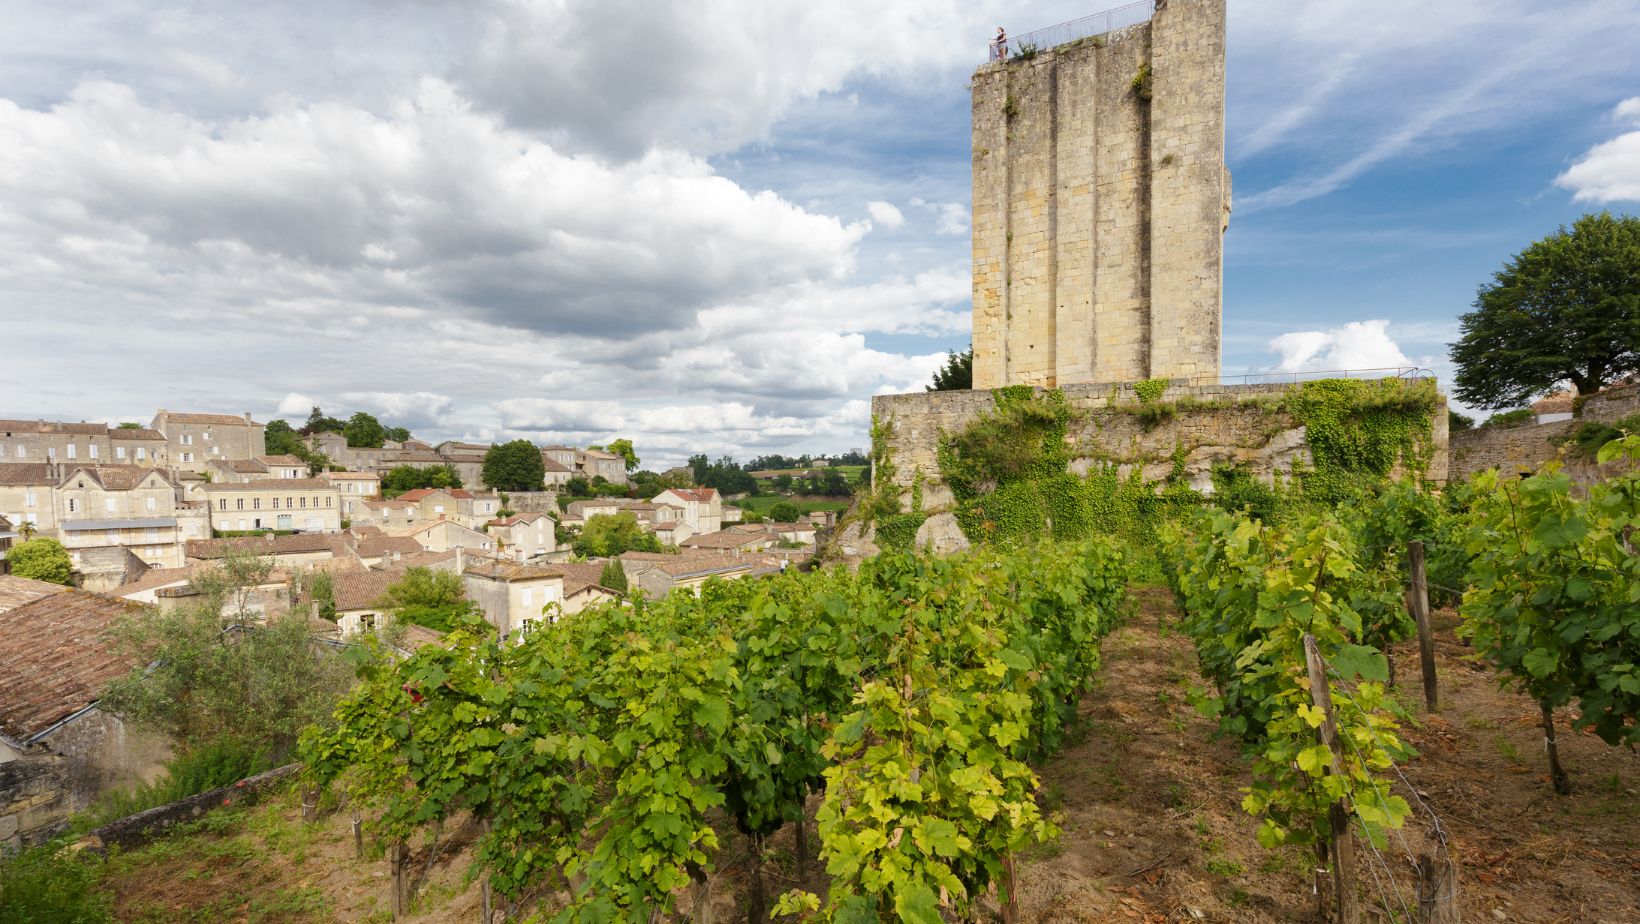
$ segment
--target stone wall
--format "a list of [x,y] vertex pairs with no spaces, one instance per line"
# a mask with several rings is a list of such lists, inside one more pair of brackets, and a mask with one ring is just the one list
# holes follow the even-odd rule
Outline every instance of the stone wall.
[[1640,385],[1625,385],[1597,393],[1583,402],[1579,419],[1511,428],[1481,428],[1454,434],[1451,441],[1451,478],[1459,482],[1478,472],[1495,468],[1505,472],[1521,473],[1534,471],[1545,462],[1559,458],[1565,463],[1567,472],[1579,483],[1589,484],[1628,468],[1617,462],[1602,467],[1591,460],[1567,454],[1563,448],[1584,421],[1593,421],[1611,424],[1640,412]]
[[[1160,481],[1173,473],[1175,452],[1179,451],[1190,486],[1210,493],[1212,468],[1220,464],[1238,465],[1265,481],[1311,463],[1303,426],[1281,407],[1290,384],[1223,386],[1169,386],[1156,403],[1169,406],[1171,415],[1149,426],[1137,412],[1142,405],[1131,384],[1077,384],[1059,389],[1076,413],[1066,437],[1075,444],[1069,469],[1081,475],[1097,464],[1116,464],[1124,476],[1137,468],[1146,481]],[[894,482],[909,492],[920,473],[925,509],[938,510],[952,503],[953,497],[941,478],[937,456],[940,433],[959,433],[970,421],[995,409],[994,395],[988,389],[876,396],[872,407],[875,421],[892,426],[887,448],[894,465]],[[1433,453],[1426,477],[1440,483],[1447,478],[1447,424],[1444,396],[1438,402],[1433,419]]]
[[547,513],[555,517],[559,516],[561,512],[557,503],[557,491],[541,491],[539,492],[507,492],[508,508],[517,514],[532,513]]
[[66,760],[50,753],[38,753],[0,763],[0,850],[9,850],[38,843],[58,833],[65,827],[69,811],[66,796]]
[[[1013,384],[1054,385],[1216,375],[1219,369],[1222,248],[1229,189],[1224,163],[1224,0],[1173,0],[1147,23],[1043,51],[1033,59],[986,65],[972,80],[974,377],[978,389]],[[1147,66],[1150,74],[1149,100],[1133,84]]]

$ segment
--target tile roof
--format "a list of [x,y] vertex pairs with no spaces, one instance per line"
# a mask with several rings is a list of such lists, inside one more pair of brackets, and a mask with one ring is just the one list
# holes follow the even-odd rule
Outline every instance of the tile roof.
[[507,582],[561,578],[565,575],[558,567],[547,567],[494,558],[468,558],[463,573]]
[[[717,490],[707,487],[699,487],[691,489],[669,489],[670,493],[688,501],[700,503],[709,503],[717,497]],[[656,502],[662,502],[658,496]]]
[[442,645],[447,633],[445,633],[412,623],[405,623],[403,633],[403,644],[412,651],[425,647]]
[[63,482],[73,477],[77,471],[86,473],[107,490],[129,490],[134,489],[150,476],[155,476],[169,487],[171,483],[162,471],[150,467],[130,465],[72,465],[59,469],[64,473]]
[[404,555],[392,564],[394,569],[403,570],[414,567],[421,567],[430,568],[446,562],[454,562],[457,553],[453,550],[441,552],[433,551],[419,551],[413,554]]
[[571,468],[550,457],[543,455],[543,463],[545,472],[558,473],[573,473]]
[[332,579],[332,591],[336,610],[340,612],[371,608],[381,599],[390,585],[403,578],[403,570],[397,569],[390,571],[360,571],[338,575]]
[[530,523],[543,519],[551,520],[550,516],[543,512],[517,514],[503,518],[492,519],[487,525],[508,527]]
[[324,480],[367,480],[378,481],[382,478],[380,474],[371,472],[356,472],[352,471],[342,472],[326,472],[320,475]]
[[361,558],[380,558],[389,553],[395,552],[401,555],[410,555],[422,552],[423,548],[415,539],[408,536],[389,536],[384,534],[378,537],[365,538],[353,546]]
[[211,464],[223,467],[240,474],[255,474],[267,472],[267,466],[257,460],[213,460]]
[[398,498],[391,499],[369,499],[362,501],[364,505],[373,509],[379,509],[383,508],[394,509],[411,509],[416,507],[417,505],[409,501],[405,501]]
[[320,478],[299,478],[297,479],[268,479],[245,483],[211,483],[204,486],[205,492],[242,491],[268,491],[307,490],[317,489],[334,490],[334,486]]
[[751,533],[733,530],[724,530],[719,532],[699,534],[683,541],[682,547],[694,549],[734,549],[756,544],[774,541],[773,537],[764,532]]
[[[247,421],[241,416],[220,414],[164,412],[168,422],[191,424],[242,425]],[[264,426],[264,424],[252,421],[252,426]]]
[[266,455],[256,457],[256,460],[268,466],[305,466],[306,464],[302,459],[290,454],[281,454],[279,455]]
[[30,579],[8,574],[0,575],[0,613],[4,613],[17,607],[43,597],[62,592],[69,589],[62,585]]
[[326,551],[335,552],[338,537],[320,533],[299,533],[288,535],[269,535],[258,537],[240,537],[204,540],[188,540],[185,544],[185,557],[192,559],[207,560],[223,558],[232,551],[246,551],[261,555],[299,554]]
[[658,562],[654,567],[673,578],[678,578],[725,573],[737,570],[751,570],[754,560],[732,555],[694,555],[692,556],[675,556],[672,561]]
[[620,591],[600,585],[595,582],[590,582],[566,579],[564,586],[563,597],[567,600],[582,593],[595,592],[612,598],[622,596]]
[[0,463],[0,485],[13,486],[44,486],[56,484],[52,477],[48,463]]
[[65,433],[96,436],[106,436],[109,428],[104,424],[96,424],[84,422],[67,422],[36,420],[17,420],[5,419],[0,421],[0,433]]
[[129,597],[135,594],[168,586],[177,582],[190,580],[197,569],[198,565],[190,565],[179,568],[152,568],[136,580],[121,585],[112,591],[113,596]]
[[1573,412],[1577,395],[1572,390],[1562,390],[1546,396],[1531,405],[1531,410],[1536,414],[1569,413]]
[[609,564],[608,560],[581,562],[569,562],[558,564],[554,566],[564,574],[566,582],[566,588],[571,580],[587,583],[595,583],[601,578],[603,569]]
[[111,439],[120,440],[164,441],[166,437],[158,431],[147,427],[140,428],[109,428],[108,432]]
[[142,605],[80,590],[66,590],[17,607],[0,620],[0,650],[7,654],[0,662],[0,730],[9,738],[22,743],[96,701],[106,682],[129,671],[135,662],[116,654],[109,645],[108,630],[118,618],[141,611]]

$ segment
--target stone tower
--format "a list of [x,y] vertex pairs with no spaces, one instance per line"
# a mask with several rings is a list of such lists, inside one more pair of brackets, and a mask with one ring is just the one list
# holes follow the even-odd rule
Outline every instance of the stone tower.
[[1225,0],[1166,0],[1146,22],[1039,50],[1032,58],[985,65],[972,78],[974,388],[1132,381],[1153,378],[1217,377],[1220,366],[1222,237],[1228,221],[1230,182],[1224,163]]

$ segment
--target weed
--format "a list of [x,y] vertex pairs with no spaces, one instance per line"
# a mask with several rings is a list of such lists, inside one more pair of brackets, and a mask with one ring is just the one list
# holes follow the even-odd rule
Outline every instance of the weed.
[[1005,100],[1002,111],[1006,119],[1011,122],[1015,119],[1019,112],[1019,107],[1014,95],[1008,94]]
[[1046,812],[1051,812],[1059,809],[1064,805],[1065,794],[1062,786],[1057,783],[1052,783],[1043,789],[1038,798],[1038,805]]
[[1019,46],[1014,55],[1012,60],[1019,61],[1028,61],[1034,59],[1040,53],[1040,49],[1036,44],[1027,42],[1022,42]]
[[1144,101],[1150,101],[1152,97],[1152,72],[1151,65],[1147,62],[1140,66],[1131,82],[1131,89],[1138,98]]
[[1494,739],[1496,747],[1500,754],[1506,760],[1512,764],[1519,765],[1525,765],[1526,761],[1515,746],[1505,738],[1500,736]]
[[1244,867],[1238,862],[1223,857],[1216,857],[1207,861],[1206,868],[1209,873],[1226,878],[1241,875],[1244,871]]

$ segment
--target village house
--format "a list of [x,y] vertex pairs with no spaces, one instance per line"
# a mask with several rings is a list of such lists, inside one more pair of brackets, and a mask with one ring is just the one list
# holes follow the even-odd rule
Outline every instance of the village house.
[[174,413],[161,408],[154,418],[150,428],[164,435],[172,467],[203,472],[210,460],[252,459],[265,454],[265,425],[252,419],[248,412],[241,417],[219,414]]
[[380,604],[389,586],[403,578],[403,570],[379,571],[373,570],[336,575],[332,580],[332,591],[337,623],[341,637],[348,638],[369,631],[373,631],[381,625],[385,614]]
[[496,540],[499,548],[520,560],[556,553],[556,521],[544,513],[527,513],[491,520],[487,525],[489,534]]
[[116,427],[108,430],[113,463],[165,468],[170,466],[169,444],[163,434],[156,430],[144,427]]
[[[418,522],[421,508],[419,504],[399,499],[370,498],[352,501],[352,506],[347,512],[352,526],[375,526],[384,528],[413,526]],[[344,503],[348,503],[344,495]]]
[[653,533],[662,544],[668,546],[678,546],[692,537],[694,533],[687,523],[679,521],[656,521],[644,525],[647,530]]
[[440,444],[435,451],[442,461],[452,466],[457,472],[463,485],[476,487],[482,484],[482,471],[485,458],[491,446],[484,444],[477,444],[451,441]]
[[633,552],[625,552],[620,557],[630,587],[641,589],[651,599],[660,598],[675,589],[685,589],[697,595],[705,582],[713,578],[732,580],[751,575],[761,563],[754,558],[729,554],[691,553],[680,555]]
[[309,477],[309,466],[296,456],[283,454],[272,456],[259,456],[253,459],[213,459],[207,461],[206,468],[214,482],[232,482],[241,483],[260,480],[283,479],[299,479]]
[[0,461],[16,462],[46,462],[111,461],[112,446],[107,425],[99,423],[9,420],[0,420]]
[[551,491],[563,487],[574,475],[572,468],[560,462],[543,451],[544,483],[547,490]]
[[439,552],[449,551],[458,548],[471,551],[489,551],[495,549],[495,541],[486,533],[463,525],[453,520],[440,520],[397,529],[383,528],[384,532],[391,536],[406,536],[415,540],[424,550]]
[[356,506],[360,501],[378,496],[381,490],[381,476],[374,471],[366,471],[324,472],[318,476],[333,484],[341,495],[343,518],[352,520]]
[[722,527],[722,506],[721,495],[714,488],[698,487],[689,489],[668,489],[652,499],[655,504],[666,504],[682,508],[682,521],[688,524],[695,536],[719,531]]
[[54,536],[57,530],[55,491],[57,480],[53,474],[53,467],[44,462],[0,462],[0,511],[19,531],[26,526],[40,535]]
[[280,568],[333,560],[343,543],[341,536],[316,532],[285,535],[269,533],[265,535],[189,541],[184,546],[185,559],[191,563],[220,561],[234,554],[252,554],[260,558],[266,558]]
[[8,553],[19,534],[13,529],[11,521],[0,513],[0,575],[8,574],[10,570],[10,564],[7,559]]
[[589,519],[599,516],[612,516],[622,511],[620,502],[612,498],[597,498],[585,500],[574,501],[567,505],[561,521],[565,526],[583,527]]
[[62,477],[54,493],[57,510],[58,539],[70,553],[76,567],[88,580],[94,572],[125,570],[119,565],[92,568],[90,559],[94,549],[125,548],[150,567],[177,567],[182,564],[181,535],[177,514],[177,486],[159,469],[129,465],[79,465],[61,468]]
[[489,622],[494,625],[503,637],[509,637],[528,628],[531,623],[551,618],[544,610],[553,604],[561,607],[564,597],[564,571],[554,566],[542,566],[491,558],[467,557],[461,567],[466,596],[476,604]]
[[490,521],[500,509],[499,495],[475,493],[463,488],[425,488],[408,491],[399,496],[397,500],[416,504],[419,508],[418,521],[449,519],[475,530]]
[[[583,450],[561,445],[552,445],[541,448],[544,461],[550,461],[566,469],[571,477],[578,476],[590,481],[595,477],[601,477],[612,483],[626,484],[628,479],[624,457],[606,451],[593,449]],[[553,481],[549,478],[549,486]]]
[[61,831],[72,813],[85,809],[103,790],[147,778],[168,754],[164,742],[129,730],[120,719],[96,708],[104,684],[136,666],[111,648],[108,630],[115,622],[142,609],[138,604],[74,589],[43,595],[8,611],[0,622],[0,691],[0,850],[37,843]]
[[608,559],[595,559],[587,562],[562,563],[555,566],[564,573],[564,599],[562,605],[565,614],[574,614],[596,604],[623,599],[621,591],[600,584],[603,572],[609,563]]
[[340,494],[332,483],[317,478],[275,479],[244,483],[210,483],[199,488],[210,506],[211,527],[218,531],[245,531],[270,529],[312,532],[334,532],[340,529],[341,511]]

